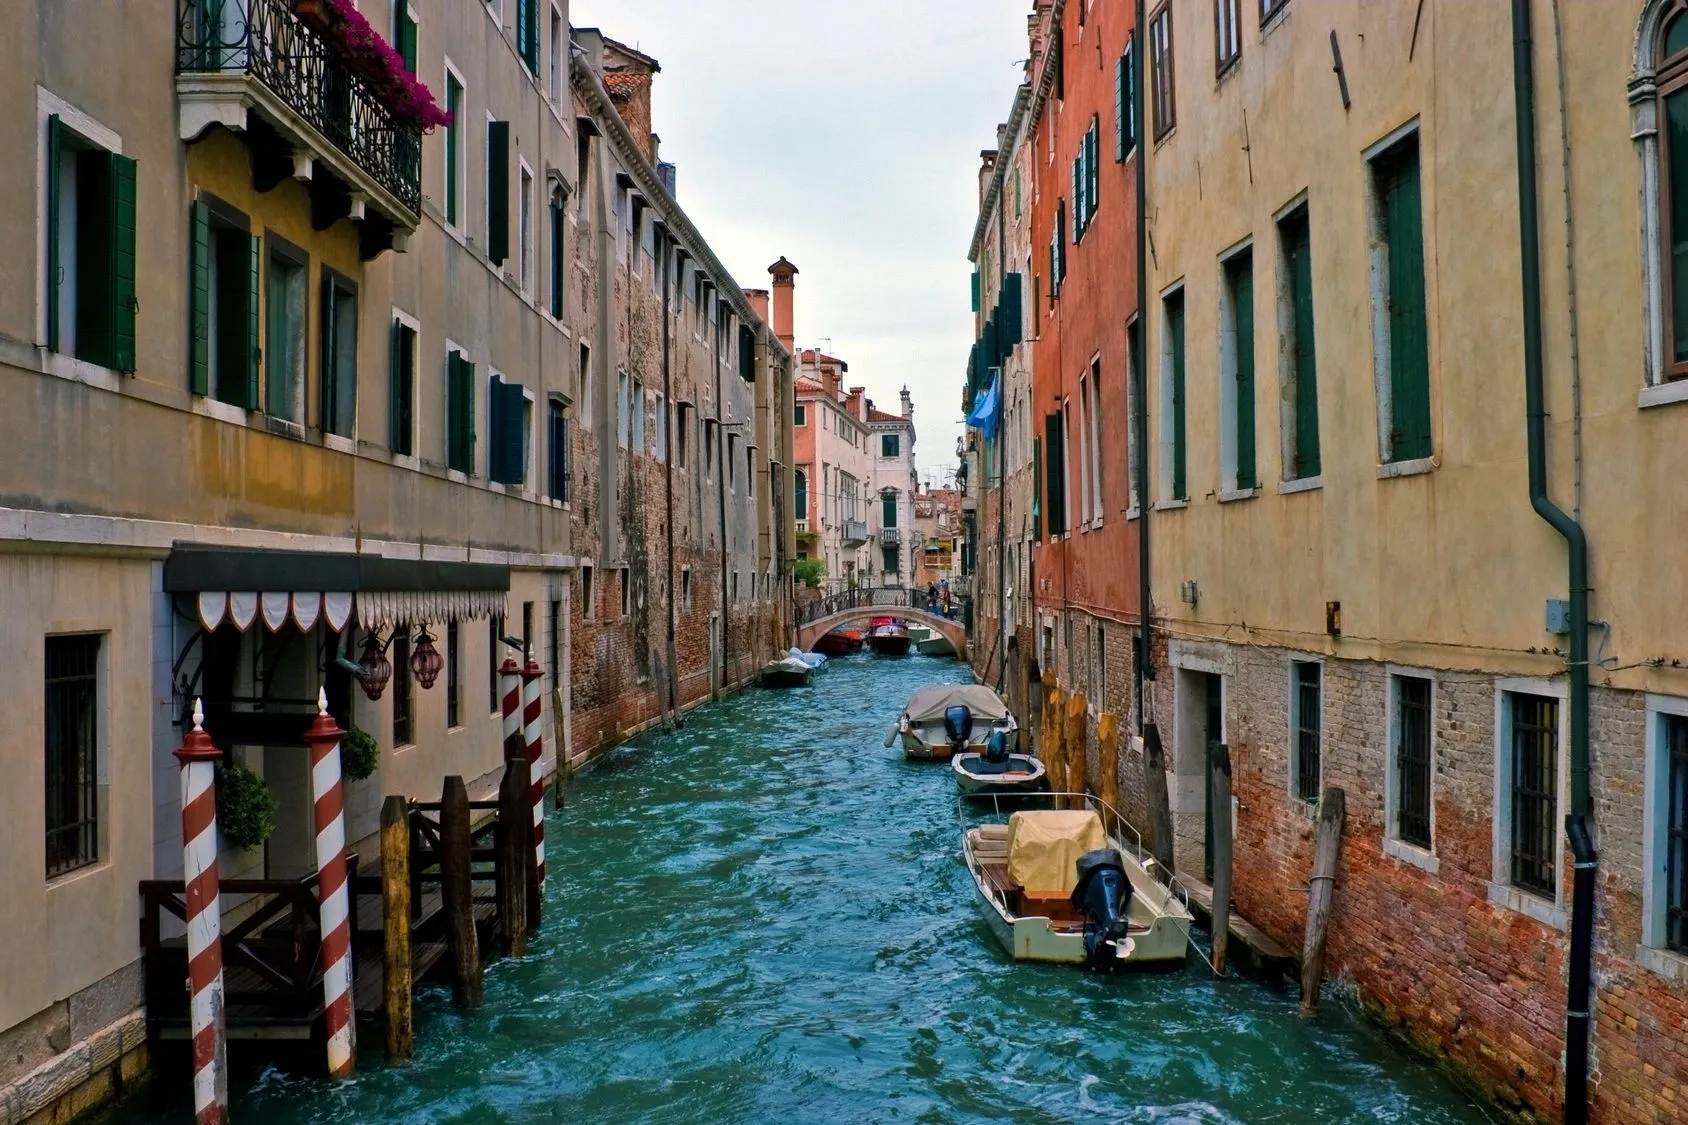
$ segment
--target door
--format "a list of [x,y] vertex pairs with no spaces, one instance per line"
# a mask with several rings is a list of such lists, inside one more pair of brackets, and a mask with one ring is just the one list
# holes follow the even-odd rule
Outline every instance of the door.
[[[1213,746],[1223,741],[1222,707],[1223,703],[1223,678],[1215,673],[1202,673],[1201,678],[1204,694],[1204,711],[1203,740],[1205,769],[1202,784],[1205,811],[1204,832],[1204,871],[1206,881],[1211,885],[1214,871],[1213,830],[1215,811],[1211,798],[1211,776]],[[1225,810],[1223,815],[1228,815],[1230,810]]]

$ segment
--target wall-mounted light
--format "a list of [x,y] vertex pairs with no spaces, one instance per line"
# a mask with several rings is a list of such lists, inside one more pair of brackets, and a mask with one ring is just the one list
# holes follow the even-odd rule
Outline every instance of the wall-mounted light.
[[1199,597],[1199,587],[1197,581],[1192,579],[1181,583],[1180,594],[1181,600],[1193,607],[1197,604]]
[[425,690],[432,688],[444,666],[444,659],[435,644],[435,640],[424,624],[416,636],[410,658],[410,669],[417,682]]
[[392,674],[392,666],[386,654],[386,648],[375,631],[370,631],[366,635],[363,651],[358,662],[360,670],[358,678],[363,691],[371,701],[379,701]]

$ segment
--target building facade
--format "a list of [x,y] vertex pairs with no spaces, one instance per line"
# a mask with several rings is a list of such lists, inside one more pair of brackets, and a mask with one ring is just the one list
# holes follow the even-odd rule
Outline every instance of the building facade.
[[302,735],[323,691],[335,720],[374,738],[375,772],[345,784],[346,836],[370,863],[382,796],[435,800],[447,774],[487,795],[503,760],[497,666],[530,655],[544,673],[545,775],[749,673],[781,639],[791,549],[790,359],[679,208],[647,121],[654,60],[590,33],[572,34],[564,1],[365,4],[363,16],[450,119],[447,125],[360,76],[334,31],[282,0],[181,1],[116,26],[91,2],[24,4],[0,53],[17,117],[5,140],[11,186],[0,315],[0,380],[10,486],[0,506],[0,564],[15,644],[0,656],[12,682],[0,934],[16,955],[0,986],[0,1104],[12,1121],[76,1113],[146,1064],[136,885],[183,871],[177,748],[197,698],[226,767],[250,770],[277,799],[274,830],[260,846],[221,848],[222,876],[291,881],[315,871],[311,770]]
[[966,546],[961,516],[961,493],[953,488],[923,488],[914,496],[914,528],[919,550],[914,579],[915,590],[922,591],[939,584],[951,592],[952,598],[960,592],[955,588],[961,577],[961,563]]
[[862,403],[868,429],[869,497],[869,520],[873,542],[869,554],[870,583],[881,587],[907,587],[913,584],[919,544],[914,521],[914,496],[919,486],[914,463],[915,431],[911,396],[906,386],[900,392],[900,413],[892,414],[877,409],[870,398]]
[[869,489],[871,482],[870,433],[866,423],[864,388],[842,388],[848,364],[815,349],[802,349],[797,355],[795,437],[800,488],[808,501],[799,508],[799,550],[824,562],[824,588],[829,592],[850,589],[867,581],[869,561]]

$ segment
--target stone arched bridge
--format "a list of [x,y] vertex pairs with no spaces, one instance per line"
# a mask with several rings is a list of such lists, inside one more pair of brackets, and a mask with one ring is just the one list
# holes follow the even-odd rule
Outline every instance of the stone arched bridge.
[[967,658],[966,632],[962,623],[925,610],[924,593],[903,588],[863,588],[830,594],[802,606],[798,613],[797,647],[807,652],[826,633],[840,626],[860,621],[864,623],[875,617],[890,617],[927,626],[946,638],[963,661]]

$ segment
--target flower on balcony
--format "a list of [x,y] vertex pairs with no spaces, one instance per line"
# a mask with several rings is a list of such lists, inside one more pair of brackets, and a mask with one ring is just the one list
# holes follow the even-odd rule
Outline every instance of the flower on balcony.
[[362,77],[374,98],[402,121],[424,131],[451,124],[452,115],[439,107],[430,90],[408,70],[402,57],[368,22],[352,0],[325,0],[327,19],[320,22],[331,45],[350,67]]

